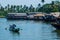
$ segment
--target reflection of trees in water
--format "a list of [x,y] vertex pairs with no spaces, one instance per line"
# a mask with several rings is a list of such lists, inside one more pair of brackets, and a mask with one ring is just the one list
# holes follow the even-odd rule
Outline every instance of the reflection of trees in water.
[[60,40],[60,30],[55,30],[52,32],[56,33],[57,38],[55,39]]

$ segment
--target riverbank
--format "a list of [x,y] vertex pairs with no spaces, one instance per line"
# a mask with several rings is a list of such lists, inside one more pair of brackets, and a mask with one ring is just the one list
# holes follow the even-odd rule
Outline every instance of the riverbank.
[[5,18],[5,16],[0,16],[0,18]]
[[[40,12],[30,12],[28,13],[9,13],[5,16],[1,15],[0,18],[5,18],[5,17],[10,20],[15,19],[13,20],[18,19],[16,20],[20,19],[21,21],[21,19],[26,20],[38,20],[51,21],[56,21],[56,18],[57,20],[60,14],[60,12],[54,12],[49,14]],[[60,18],[59,19],[60,21]]]

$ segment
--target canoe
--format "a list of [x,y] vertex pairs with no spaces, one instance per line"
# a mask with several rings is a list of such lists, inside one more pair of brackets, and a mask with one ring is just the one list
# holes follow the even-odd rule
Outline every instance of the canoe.
[[9,31],[15,32],[19,32],[19,28],[13,29],[9,28]]

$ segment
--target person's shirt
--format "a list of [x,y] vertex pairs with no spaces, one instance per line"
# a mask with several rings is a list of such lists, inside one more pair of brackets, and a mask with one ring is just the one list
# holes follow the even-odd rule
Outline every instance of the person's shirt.
[[16,27],[15,23],[14,25],[13,23],[13,27]]

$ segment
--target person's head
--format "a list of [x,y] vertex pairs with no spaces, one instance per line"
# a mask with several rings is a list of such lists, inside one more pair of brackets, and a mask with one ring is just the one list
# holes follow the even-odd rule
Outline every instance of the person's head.
[[16,25],[14,24],[12,25],[16,27]]

